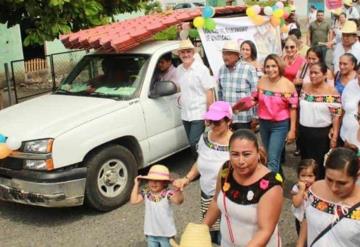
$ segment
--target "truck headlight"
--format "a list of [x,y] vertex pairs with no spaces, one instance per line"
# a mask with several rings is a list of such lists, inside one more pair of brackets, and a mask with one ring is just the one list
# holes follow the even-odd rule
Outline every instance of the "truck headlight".
[[36,140],[24,142],[24,145],[23,152],[28,153],[51,153],[52,149],[53,141],[53,139],[42,139],[40,140]]
[[46,170],[48,171],[53,169],[53,164],[52,159],[47,159],[49,160],[25,160],[25,164],[24,167],[25,169],[34,170]]

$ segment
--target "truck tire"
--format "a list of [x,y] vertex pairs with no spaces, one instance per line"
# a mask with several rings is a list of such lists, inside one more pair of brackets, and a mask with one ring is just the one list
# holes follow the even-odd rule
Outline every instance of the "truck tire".
[[86,161],[87,171],[85,194],[85,200],[86,204],[95,209],[104,212],[112,210],[124,204],[129,198],[136,174],[137,174],[137,166],[135,158],[127,148],[119,145],[109,145],[102,148],[90,156],[90,158]]

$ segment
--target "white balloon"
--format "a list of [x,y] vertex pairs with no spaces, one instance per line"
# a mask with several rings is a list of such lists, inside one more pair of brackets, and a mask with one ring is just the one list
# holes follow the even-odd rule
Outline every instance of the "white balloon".
[[257,15],[261,12],[261,7],[258,5],[254,5],[252,6],[254,10]]
[[267,6],[264,8],[264,11],[265,15],[270,16],[272,16],[273,11],[272,8],[273,7]]
[[284,4],[283,3],[279,1],[279,3],[278,1],[275,5],[279,8],[281,9],[284,8]]
[[14,150],[18,150],[21,146],[22,142],[19,140],[18,140],[15,138],[8,137],[6,141],[6,143],[9,148],[9,149]]

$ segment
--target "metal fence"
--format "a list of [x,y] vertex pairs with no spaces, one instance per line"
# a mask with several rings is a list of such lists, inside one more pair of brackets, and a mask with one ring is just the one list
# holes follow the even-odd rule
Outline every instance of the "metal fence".
[[2,93],[0,90],[0,110],[3,106],[7,106],[18,103],[30,98],[53,91],[68,74],[77,63],[88,51],[82,50],[77,50],[75,51],[70,51],[57,53],[46,55],[44,59],[34,59],[29,61],[21,60],[15,60],[4,64],[4,81]]

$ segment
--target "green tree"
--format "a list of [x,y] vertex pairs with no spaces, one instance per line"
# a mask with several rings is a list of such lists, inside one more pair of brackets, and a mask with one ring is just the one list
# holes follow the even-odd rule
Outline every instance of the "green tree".
[[50,41],[56,38],[61,34],[67,33],[71,31],[75,31],[108,23],[112,21],[113,15],[121,13],[135,11],[140,9],[144,0],[0,0],[0,23],[5,23],[9,27],[19,24],[24,28],[27,36],[24,41],[24,45],[43,44],[44,41]]

